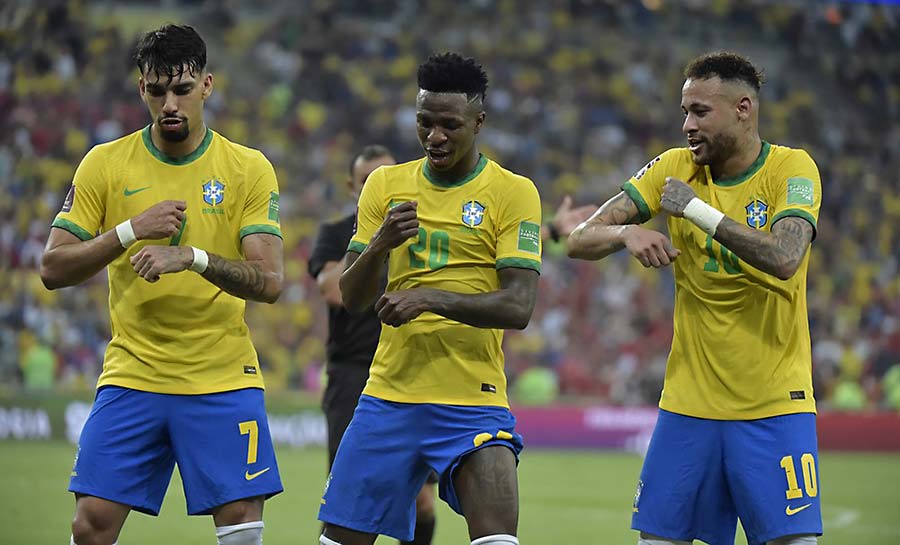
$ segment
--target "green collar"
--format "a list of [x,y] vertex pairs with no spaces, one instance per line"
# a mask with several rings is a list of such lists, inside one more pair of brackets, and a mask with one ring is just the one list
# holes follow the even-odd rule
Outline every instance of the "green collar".
[[451,183],[445,182],[437,179],[429,166],[427,158],[426,157],[423,169],[423,174],[427,180],[438,187],[447,188],[462,186],[475,178],[483,171],[487,164],[488,160],[481,154],[479,154],[479,159],[475,167],[466,176],[459,180]]
[[747,180],[762,168],[770,152],[771,146],[768,142],[762,141],[761,151],[755,161],[742,173],[734,177],[718,179],[714,179],[713,183],[718,186],[723,186],[728,187],[737,185]]
[[213,137],[213,132],[208,127],[204,138],[201,143],[194,151],[187,155],[179,158],[171,157],[160,150],[153,144],[151,134],[151,125],[147,125],[142,131],[142,139],[145,146],[149,153],[162,162],[172,165],[180,166],[189,164],[202,156],[209,146]]

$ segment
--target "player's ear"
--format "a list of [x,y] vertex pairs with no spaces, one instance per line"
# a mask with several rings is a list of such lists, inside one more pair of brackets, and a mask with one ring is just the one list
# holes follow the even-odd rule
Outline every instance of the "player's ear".
[[203,80],[202,99],[206,101],[212,93],[213,89],[213,76],[211,73],[207,73]]
[[750,96],[744,95],[739,99],[737,106],[737,111],[738,117],[741,121],[745,121],[750,118],[754,105]]
[[478,134],[484,122],[486,114],[483,110],[477,114],[475,121],[474,134]]

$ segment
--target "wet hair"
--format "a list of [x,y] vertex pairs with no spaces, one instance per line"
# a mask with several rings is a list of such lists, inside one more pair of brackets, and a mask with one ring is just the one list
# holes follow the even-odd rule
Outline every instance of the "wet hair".
[[736,53],[724,51],[718,51],[699,56],[691,61],[687,66],[683,75],[688,79],[706,79],[717,77],[724,81],[738,81],[746,84],[758,92],[764,80],[764,75],[746,58]]
[[206,65],[207,59],[206,44],[193,27],[186,25],[166,24],[158,29],[148,32],[141,37],[134,50],[133,60],[142,74],[156,73],[160,77],[167,76],[169,81],[182,75],[186,70],[192,75],[200,74]]
[[432,55],[418,67],[417,76],[419,89],[441,93],[465,93],[469,101],[479,97],[484,101],[488,84],[488,78],[486,73],[479,62],[473,58],[465,58],[457,53],[447,52]]
[[372,145],[368,145],[363,148],[356,154],[352,158],[350,162],[350,175],[353,175],[356,162],[361,159],[364,161],[369,161],[378,158],[385,157],[389,157],[393,158],[393,155],[389,149],[382,145],[374,144]]

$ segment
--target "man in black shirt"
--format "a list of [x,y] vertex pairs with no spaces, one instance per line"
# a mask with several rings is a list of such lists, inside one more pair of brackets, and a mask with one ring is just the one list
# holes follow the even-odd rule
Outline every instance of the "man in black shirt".
[[[362,391],[368,378],[369,368],[377,346],[381,330],[381,322],[373,309],[361,314],[352,314],[344,308],[338,282],[343,270],[343,258],[353,234],[355,212],[339,220],[322,224],[310,258],[308,270],[316,280],[320,291],[328,306],[329,320],[329,332],[326,349],[327,357],[327,384],[322,403],[328,429],[329,468],[332,464],[341,439],[350,422]],[[383,146],[369,145],[354,157],[350,165],[350,178],[346,181],[352,193],[357,196],[370,173],[380,166],[397,164],[391,152]],[[431,545],[435,525],[434,484],[438,481],[433,473],[416,498],[416,524],[413,545]],[[382,282],[386,286],[386,276]]]

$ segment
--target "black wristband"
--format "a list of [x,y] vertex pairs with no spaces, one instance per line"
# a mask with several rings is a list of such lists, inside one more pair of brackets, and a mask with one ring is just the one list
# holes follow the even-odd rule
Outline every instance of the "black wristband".
[[551,239],[554,243],[558,243],[560,240],[560,236],[561,234],[557,228],[554,222],[550,221],[547,225],[548,231]]

